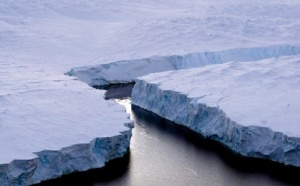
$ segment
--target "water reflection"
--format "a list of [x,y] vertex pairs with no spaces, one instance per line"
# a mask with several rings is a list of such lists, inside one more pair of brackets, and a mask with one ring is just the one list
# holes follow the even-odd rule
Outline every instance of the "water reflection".
[[133,105],[132,110],[132,117],[135,121],[135,127],[131,144],[131,157],[127,172],[120,178],[113,181],[94,185],[190,185],[233,185],[255,186],[259,185],[266,186],[295,185],[300,185],[300,181],[297,178],[299,174],[299,168],[286,167],[269,161],[250,158],[243,158],[234,154],[230,151],[217,143],[210,140],[205,140],[200,136],[182,127],[177,126],[173,123]]

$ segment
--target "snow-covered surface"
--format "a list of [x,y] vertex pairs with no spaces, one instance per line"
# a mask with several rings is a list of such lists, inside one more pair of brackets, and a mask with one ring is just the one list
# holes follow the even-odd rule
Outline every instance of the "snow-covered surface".
[[[64,75],[64,73],[80,72],[79,78],[91,84],[91,77],[95,75],[91,70],[76,70],[78,66],[102,65],[108,63],[125,60],[119,67],[115,63],[103,66],[108,69],[104,74],[96,68],[94,72],[101,73],[100,77],[96,76],[96,82],[102,79],[113,82],[126,82],[140,75],[144,75],[151,72],[192,67],[195,65],[181,63],[180,61],[195,61],[202,57],[205,52],[209,54],[218,54],[222,51],[238,52],[221,62],[233,61],[253,61],[270,57],[275,57],[299,54],[300,17],[299,10],[300,2],[296,0],[276,1],[252,1],[218,0],[207,2],[195,0],[156,0],[152,1],[144,0],[51,0],[47,1],[41,0],[0,0],[0,7],[0,148],[1,179],[26,178],[29,174],[22,174],[22,169],[28,165],[18,164],[19,169],[12,165],[7,167],[7,163],[14,159],[29,159],[38,157],[33,152],[44,150],[55,150],[75,144],[89,144],[95,137],[114,136],[125,130],[130,130],[122,125],[129,121],[115,103],[102,101],[103,92],[92,89],[75,79]],[[252,52],[248,57],[239,54],[243,48],[250,52],[254,48],[261,48],[263,56],[257,58],[252,56],[260,56],[260,52]],[[159,65],[167,58],[171,60],[179,58],[179,63],[166,63]],[[209,57],[204,60],[205,64],[211,64],[213,59]],[[150,61],[150,66],[143,62],[143,58]],[[263,51],[278,51],[268,55]],[[141,59],[134,62],[138,62],[133,65],[131,59]],[[120,71],[129,71],[119,75]],[[73,170],[60,172],[64,174]]]
[[106,64],[74,68],[66,74],[71,76],[75,76],[80,80],[85,82],[91,86],[97,87],[100,86],[106,86],[110,84],[127,83],[133,82],[136,78],[150,73],[193,68],[207,65],[225,63],[234,61],[239,62],[254,61],[275,57],[288,56],[300,54],[300,46],[286,45],[278,45],[274,46],[264,47],[240,48],[230,49],[221,51],[192,53],[180,56],[181,55],[175,55],[159,57],[151,57],[142,59],[118,61]]
[[51,72],[24,66],[14,66],[9,63],[1,67],[1,76],[5,77],[5,81],[1,82],[0,106],[0,147],[1,151],[0,156],[0,185],[26,185],[39,182],[39,181],[57,177],[75,171],[83,171],[91,168],[102,167],[106,161],[114,158],[123,156],[127,151],[131,134],[130,130],[126,125],[131,122],[125,112],[123,108],[111,101],[105,101],[103,98],[104,91],[96,90],[83,83],[79,82],[61,74],[51,75]]
[[132,92],[132,104],[142,107],[170,120],[185,126],[209,138],[219,141],[235,151],[245,156],[266,158],[286,164],[300,166],[300,118],[299,113],[300,101],[300,56],[285,57],[260,61],[255,63],[251,62],[239,63],[233,62],[185,70],[155,73],[136,79],[136,84]]
[[254,61],[268,58],[288,55],[299,54],[300,15],[299,10],[300,2],[296,0],[286,1],[226,1],[212,1],[208,2],[198,1],[156,1],[148,2],[142,0],[133,2],[120,1],[122,10],[115,13],[128,11],[129,4],[135,5],[130,15],[136,12],[138,8],[146,12],[133,20],[128,19],[126,23],[122,23],[124,27],[109,32],[111,37],[101,38],[101,40],[111,39],[105,45],[105,51],[101,48],[98,53],[104,54],[91,62],[92,66],[73,68],[68,74],[76,77],[92,86],[100,86],[111,83],[118,83],[131,82],[137,77],[153,72],[158,72],[193,67],[198,67],[203,65],[233,61]]

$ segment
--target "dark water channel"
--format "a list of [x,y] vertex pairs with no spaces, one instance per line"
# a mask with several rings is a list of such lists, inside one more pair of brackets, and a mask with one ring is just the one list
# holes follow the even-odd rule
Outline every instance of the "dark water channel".
[[[205,186],[271,186],[300,185],[300,169],[281,165],[270,161],[247,158],[243,158],[236,155],[222,146],[212,141],[203,139],[201,136],[189,131],[182,127],[177,126],[173,123],[133,105],[131,111],[130,98],[116,100],[121,104],[126,105],[128,112],[131,112],[131,118],[135,121],[135,126],[131,142],[130,151],[126,157],[115,160],[109,163],[106,168],[93,170],[81,173],[76,173],[57,179],[45,182],[39,186],[52,185],[70,185],[117,186],[121,185],[128,186],[190,186],[194,185]],[[106,98],[112,98],[129,97],[132,85],[129,87],[112,87],[106,94]]]

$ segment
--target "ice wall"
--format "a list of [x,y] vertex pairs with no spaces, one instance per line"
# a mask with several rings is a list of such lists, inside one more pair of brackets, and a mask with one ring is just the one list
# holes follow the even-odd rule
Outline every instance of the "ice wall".
[[[111,100],[104,100],[104,95],[105,91],[92,88],[85,84],[62,74],[49,72],[45,76],[45,71],[38,69],[22,67],[22,69],[18,68],[19,63],[12,63],[1,66],[3,82],[1,82],[0,99],[0,186],[7,186],[16,185],[27,186],[45,180],[56,178],[69,173],[103,167],[107,161],[118,157],[122,157],[127,151],[130,145],[131,129],[134,125],[126,113],[124,108]],[[10,74],[7,78],[4,74]]]
[[153,112],[160,116],[184,126],[210,139],[216,140],[231,149],[235,152],[244,156],[268,159],[288,165],[300,167],[300,131],[299,126],[300,120],[298,112],[299,104],[300,83],[299,68],[299,57],[275,60],[270,60],[254,63],[232,63],[180,71],[157,73],[138,78],[132,92],[132,104]]
[[89,143],[83,144],[76,144],[56,151],[52,150],[45,150],[40,152],[36,152],[37,158],[26,160],[14,160],[8,164],[0,164],[0,185],[4,185],[25,186],[41,182],[42,181],[56,178],[69,173],[88,170],[94,168],[100,168],[104,166],[106,162],[115,158],[122,157],[128,152],[129,144],[130,144],[131,130],[122,132],[120,135],[112,136],[113,137],[96,138]]
[[96,66],[74,68],[65,74],[72,76],[75,76],[80,80],[85,82],[94,87],[100,86],[104,86],[109,84],[113,84],[133,82],[138,77],[151,73],[164,71],[185,69],[199,67],[211,64],[218,64],[233,61],[245,62],[248,61],[255,61],[270,58],[277,58],[283,56],[287,56],[300,54],[300,46],[286,45],[278,45],[278,46],[243,48],[238,48],[227,50],[212,52],[202,52],[183,55],[177,55],[158,57],[151,57],[142,59],[130,60],[124,60]]

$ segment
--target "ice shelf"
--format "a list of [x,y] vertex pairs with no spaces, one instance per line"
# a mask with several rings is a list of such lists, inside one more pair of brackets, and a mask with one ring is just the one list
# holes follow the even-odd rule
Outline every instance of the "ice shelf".
[[244,63],[237,63],[233,62],[225,64],[212,65],[200,68],[151,74],[143,77],[138,78],[132,92],[132,104],[136,105],[140,107],[155,113],[162,117],[187,127],[205,137],[218,141],[234,151],[244,156],[268,159],[288,165],[300,166],[300,118],[299,113],[300,101],[300,56],[294,56],[265,60],[254,63],[250,62]]
[[276,45],[274,46],[243,48],[237,48],[226,50],[210,52],[200,52],[183,55],[177,55],[143,58],[145,59],[126,60],[118,61],[100,65],[87,66],[74,68],[67,72],[68,75],[77,77],[80,80],[87,83],[91,86],[105,86],[110,84],[127,83],[133,82],[137,77],[152,73],[166,71],[186,69],[200,67],[213,64],[218,64],[235,61],[236,62],[241,62],[256,61],[275,57],[275,58],[300,54],[300,46],[294,45]]
[[[275,0],[271,1],[251,0],[202,1],[196,0],[158,0],[154,1],[144,0],[65,0],[37,1],[27,0],[18,1],[0,0],[0,185],[26,185],[53,178],[72,172],[103,166],[106,161],[123,155],[128,149],[132,124],[122,108],[115,103],[103,100],[104,91],[95,90],[74,78],[76,77],[92,86],[100,86],[113,83],[132,82],[136,77],[155,72],[182,69],[232,61],[255,61],[268,58],[275,58],[299,54],[300,16],[299,12],[300,2],[295,0]],[[292,109],[294,104],[285,106]],[[75,76],[70,77],[63,74]]]
[[122,156],[128,152],[131,135],[132,122],[125,113],[125,109],[121,106],[112,101],[108,101],[104,100],[104,91],[96,90],[81,82],[63,75],[59,76],[42,76],[38,79],[35,79],[44,73],[33,72],[31,68],[12,77],[3,84],[0,93],[0,147],[1,151],[0,156],[0,186],[13,185],[29,185],[77,171],[84,171],[90,169],[103,167],[107,161]]

